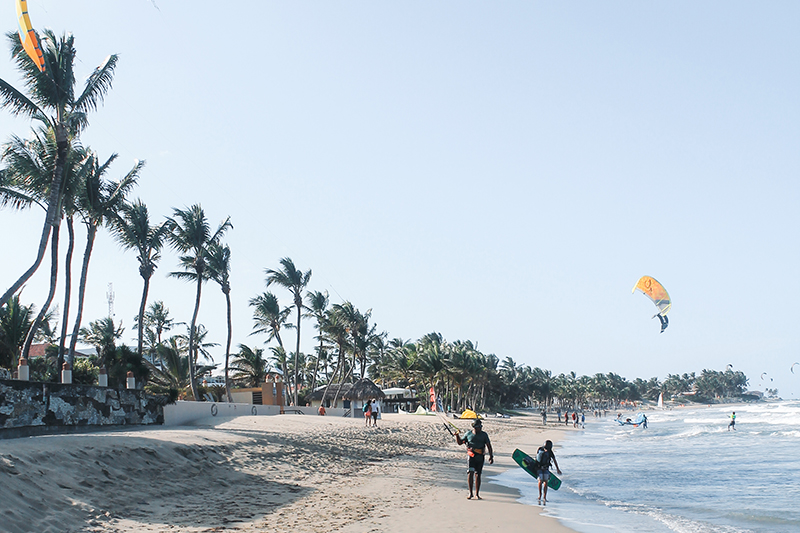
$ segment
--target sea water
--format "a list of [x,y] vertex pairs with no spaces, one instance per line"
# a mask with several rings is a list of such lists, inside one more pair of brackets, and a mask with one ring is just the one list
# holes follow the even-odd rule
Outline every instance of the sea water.
[[[544,514],[558,518],[565,526],[582,533],[665,532],[693,533],[800,532],[800,401],[706,406],[647,411],[648,427],[621,426],[614,421],[615,415],[587,418],[585,430],[570,430],[554,449],[563,474],[561,490],[549,492]],[[537,505],[537,481],[521,469],[511,469],[489,480],[520,489],[522,503]],[[735,430],[728,430],[731,411],[736,411]],[[634,418],[636,412],[625,411],[622,418]],[[522,450],[532,455],[537,450]]]

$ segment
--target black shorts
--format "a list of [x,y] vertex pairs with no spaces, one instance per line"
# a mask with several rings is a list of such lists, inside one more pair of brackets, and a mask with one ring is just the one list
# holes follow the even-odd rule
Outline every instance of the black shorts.
[[485,460],[485,456],[482,454],[477,454],[477,453],[469,458],[468,466],[469,466],[468,472],[474,472],[481,475]]
[[378,419],[378,413],[377,411],[373,411],[371,415],[374,421]]

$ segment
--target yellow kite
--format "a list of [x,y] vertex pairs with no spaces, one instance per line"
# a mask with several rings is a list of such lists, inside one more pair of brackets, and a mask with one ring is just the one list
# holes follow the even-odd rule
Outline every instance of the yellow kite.
[[656,280],[649,276],[643,276],[637,282],[632,291],[638,290],[647,296],[657,307],[659,311],[653,318],[658,317],[661,322],[661,334],[668,327],[668,321],[667,314],[671,308],[671,300],[665,288]]
[[28,55],[42,73],[45,69],[43,54],[29,18],[26,0],[15,0],[18,19],[20,40],[24,49]]

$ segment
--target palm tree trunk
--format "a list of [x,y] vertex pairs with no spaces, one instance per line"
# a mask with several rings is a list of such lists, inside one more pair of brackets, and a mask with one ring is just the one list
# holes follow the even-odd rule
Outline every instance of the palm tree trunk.
[[69,310],[71,294],[71,267],[74,248],[74,229],[73,218],[70,216],[66,218],[69,240],[65,263],[65,293],[63,311],[61,322],[61,329],[57,365],[57,369],[62,368],[64,362],[69,314]]
[[194,340],[196,323],[201,299],[202,275],[199,271],[197,274],[197,281],[196,302],[190,328],[189,341],[189,360],[190,384],[193,397],[195,401],[199,401],[197,385],[195,374],[195,369]]
[[298,406],[298,392],[299,387],[298,376],[299,374],[298,361],[300,350],[300,325],[302,314],[302,298],[298,299],[296,298],[295,304],[297,308],[297,333],[296,350],[294,360],[294,407]]
[[[57,281],[58,263],[59,224],[55,224],[53,228],[51,236],[51,265],[50,288],[47,299],[28,332],[25,341],[23,352],[23,357],[29,360],[29,352],[33,339],[41,324],[41,323],[49,308],[55,295]],[[57,374],[60,370],[61,369],[57,369]]]
[[97,228],[92,225],[88,225],[87,232],[87,241],[83,261],[79,287],[78,302],[76,313],[76,318],[71,339],[67,360],[71,366],[73,365],[75,349],[79,334],[82,317],[89,263],[92,251]]
[[56,225],[60,213],[62,192],[61,187],[63,179],[63,173],[67,155],[68,145],[66,127],[59,121],[55,126],[55,131],[57,146],[57,158],[50,190],[47,213],[41,237],[36,259],[33,264],[0,298],[0,307],[4,306],[8,301],[32,276],[38,269],[43,259],[52,228]]
[[143,289],[138,318],[138,323],[139,327],[138,334],[137,353],[141,359],[143,351],[144,321],[144,316],[146,308],[146,304],[149,291],[150,275],[147,276],[143,276]]
[[225,361],[225,389],[228,403],[232,403],[232,398],[229,379],[229,368],[230,348],[232,340],[232,316],[231,318],[232,309],[230,297],[230,290],[225,292],[227,311],[227,325],[228,331],[226,344]]

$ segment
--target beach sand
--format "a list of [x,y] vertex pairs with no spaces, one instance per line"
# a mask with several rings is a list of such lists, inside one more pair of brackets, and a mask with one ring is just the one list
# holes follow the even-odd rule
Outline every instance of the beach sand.
[[[516,466],[510,455],[516,447],[533,451],[548,438],[557,443],[562,430],[555,426],[545,432],[535,416],[487,420],[484,425],[495,448],[495,464],[485,467],[480,500],[467,500],[466,453],[444,429],[436,416],[386,414],[376,428],[366,428],[360,419],[292,415],[207,419],[179,428],[141,428],[90,433],[0,440],[0,530],[10,532],[251,532],[268,531],[361,533],[366,532],[407,533],[423,531],[525,531],[570,532],[552,518],[540,516],[541,508],[517,503],[518,491],[491,483],[488,479]],[[469,422],[453,420],[460,428],[469,429]]]

